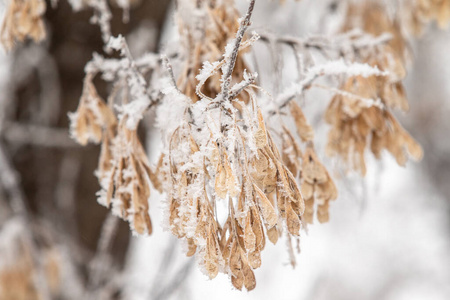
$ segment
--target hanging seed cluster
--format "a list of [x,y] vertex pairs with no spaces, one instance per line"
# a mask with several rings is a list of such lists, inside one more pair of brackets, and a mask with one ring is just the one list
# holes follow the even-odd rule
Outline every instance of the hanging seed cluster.
[[305,145],[303,152],[301,148],[293,134],[286,126],[282,126],[282,133],[281,133],[283,160],[285,164],[294,176],[301,184],[301,192],[305,201],[305,211],[301,219],[305,225],[313,223],[315,211],[317,206],[317,218],[320,223],[328,222],[329,218],[329,201],[337,199],[337,189],[331,177],[326,169],[322,164],[316,154],[313,143],[314,139],[314,130],[307,120],[301,108],[294,100],[289,103],[290,115],[295,125],[298,137]]
[[[171,137],[166,161],[168,168],[165,185],[169,186],[169,222],[171,231],[178,237],[187,240],[189,256],[197,253],[202,258],[201,265],[210,278],[214,278],[219,271],[230,274],[233,285],[238,289],[252,290],[256,284],[253,270],[261,266],[261,251],[265,248],[266,240],[276,243],[285,226],[288,235],[295,237],[300,236],[301,218],[305,209],[304,201],[295,177],[286,166],[266,126],[260,110],[255,104],[254,110],[249,111],[245,120],[236,119],[237,110],[232,106],[229,107],[229,115],[224,114],[223,108],[215,108],[212,101],[203,112],[204,120],[195,119],[195,124],[187,123],[177,128]],[[217,114],[231,122],[228,129],[222,132],[212,117]],[[218,209],[228,211],[224,222],[219,220]],[[204,104],[202,99],[197,105],[193,104],[193,110]],[[246,126],[239,125],[245,122]]]
[[[184,53],[182,68],[180,74],[177,79],[177,85],[180,90],[191,99],[195,101],[200,99],[196,92],[196,88],[198,84],[197,76],[198,70],[202,68],[203,62],[208,61],[216,61],[221,58],[226,45],[235,35],[239,28],[239,24],[238,19],[240,15],[234,4],[234,0],[211,0],[199,1],[183,0],[178,2],[179,7],[176,20],[177,20],[180,37],[180,42],[186,50]],[[202,87],[202,93],[209,97],[213,97],[220,92],[220,86],[221,84],[219,76],[212,76]],[[245,69],[249,69],[242,56],[237,59],[235,67],[233,71],[237,78],[241,78]],[[187,15],[189,11],[198,14],[202,11],[202,15],[197,22],[192,22],[193,16]]]
[[103,138],[107,139],[114,135],[117,125],[117,120],[113,112],[99,95],[92,81],[93,77],[90,73],[85,77],[82,95],[76,113],[71,114],[71,130],[72,138],[74,139],[80,144],[84,146],[91,142],[97,144],[101,142]]
[[[422,156],[422,150],[420,146],[400,125],[390,110],[395,109],[408,110],[409,108],[402,81],[406,75],[406,66],[408,55],[407,46],[401,34],[399,24],[390,20],[383,6],[375,2],[365,2],[365,3],[348,7],[348,21],[343,30],[350,30],[354,24],[363,24],[364,31],[376,36],[386,32],[390,33],[393,38],[389,43],[362,55],[359,59],[384,71],[389,71],[390,76],[372,76],[366,78],[359,76],[347,79],[340,88],[348,94],[338,94],[332,100],[326,112],[325,119],[332,127],[327,148],[327,153],[332,156],[339,155],[350,168],[360,171],[363,176],[366,172],[365,154],[366,148],[370,148],[375,157],[380,158],[383,148],[392,154],[400,165],[405,165],[408,159],[420,160]],[[364,99],[374,99],[379,100],[381,105],[367,107],[364,101],[355,100],[353,95],[357,95]]]
[[437,22],[438,26],[443,29],[448,27],[450,20],[450,0],[417,0],[415,1],[408,2],[402,16],[406,21],[408,28],[414,35],[419,36],[423,33],[425,26],[431,22]]
[[44,0],[11,0],[6,12],[0,34],[0,38],[2,43],[7,50],[11,50],[16,42],[23,42],[25,39],[30,38],[36,42],[40,42],[45,38],[46,34],[44,26],[43,17],[46,10],[46,4]]
[[7,229],[11,235],[5,235],[2,245],[0,245],[0,251],[3,259],[0,265],[0,300],[38,300],[43,299],[46,294],[48,297],[59,298],[62,285],[61,276],[61,254],[57,248],[52,242],[40,235],[34,235],[30,241],[31,235],[26,230],[26,225],[19,223],[12,224],[18,220],[12,219],[4,225],[5,232]]
[[148,202],[152,179],[156,189],[160,189],[156,176],[151,169],[144,149],[137,135],[137,129],[131,130],[126,125],[128,116],[122,115],[118,121],[110,106],[99,96],[92,81],[93,74],[88,73],[85,79],[82,97],[76,112],[70,114],[71,124],[71,135],[80,144],[85,145],[89,142],[101,143],[101,152],[96,173],[102,189],[98,192],[98,202],[107,207],[111,206],[114,214],[129,222],[132,230],[140,234],[152,234],[152,225],[149,213],[149,206]]

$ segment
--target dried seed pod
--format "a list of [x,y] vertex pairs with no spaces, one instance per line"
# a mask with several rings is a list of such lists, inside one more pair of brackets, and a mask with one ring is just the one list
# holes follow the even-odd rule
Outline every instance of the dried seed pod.
[[329,203],[330,202],[326,201],[322,204],[318,205],[317,214],[318,219],[320,223],[325,223],[329,221]]
[[287,226],[289,233],[293,235],[298,236],[300,235],[300,221],[299,217],[294,211],[292,208],[292,206],[290,204],[286,206],[286,218]]
[[306,201],[312,198],[314,193],[314,185],[305,181],[301,184],[301,189],[302,195]]
[[[337,199],[337,190],[335,185],[328,172],[320,162],[311,145],[309,145],[306,150],[303,158],[302,179],[301,189],[305,202],[304,201],[305,207],[303,215],[301,215],[301,220],[306,224],[312,224],[314,217],[314,204],[318,205],[317,215],[321,223],[329,221],[328,213],[329,201]],[[295,211],[294,207],[293,205],[293,210]]]
[[216,173],[215,182],[215,191],[217,195],[218,196],[223,199],[225,199],[228,191],[227,184],[227,175],[226,170],[222,163],[219,163]]
[[242,271],[240,271],[236,273],[238,274],[232,274],[231,277],[231,281],[234,287],[239,290],[242,290],[242,288],[244,285],[244,275]]
[[255,245],[257,250],[263,250],[265,246],[265,237],[262,223],[256,207],[252,206],[250,209],[252,218],[252,229],[255,235]]
[[257,194],[255,195],[258,201],[258,205],[260,209],[261,213],[268,228],[275,226],[278,220],[277,214],[276,214],[275,210],[269,200],[263,192],[255,185],[253,185],[254,191]]
[[310,184],[325,183],[328,179],[327,172],[323,165],[320,162],[315,152],[312,147],[308,147],[305,152],[303,159],[302,170],[302,178]]
[[295,122],[297,129],[298,134],[302,139],[305,142],[312,141],[314,137],[314,131],[310,124],[307,122],[306,118],[303,113],[302,109],[300,107],[295,101],[291,101],[289,105],[290,105],[291,114]]
[[230,197],[235,197],[239,195],[240,190],[239,188],[237,179],[234,173],[228,160],[225,160],[224,163],[226,174],[226,187],[228,194],[229,192]]
[[249,253],[248,254],[248,258],[249,266],[254,269],[259,268],[261,265],[261,252],[257,250],[256,250]]
[[247,214],[244,231],[244,242],[245,248],[248,252],[252,252],[255,250],[256,244],[256,237],[253,231],[252,226],[251,212],[249,211]]
[[255,143],[258,148],[263,148],[267,146],[268,145],[267,132],[265,127],[265,123],[260,109],[258,108],[257,114],[258,118],[258,128],[254,136],[255,140]]
[[206,239],[206,251],[204,259],[205,261],[205,267],[210,279],[212,279],[216,277],[219,271],[219,257],[220,251],[217,244],[215,231],[214,233],[212,222],[210,222]]
[[188,244],[188,252],[185,254],[189,257],[193,256],[196,252],[197,248],[197,246],[192,238],[188,238],[187,240]]
[[289,130],[283,126],[282,143],[283,141],[282,148],[282,158],[284,163],[291,173],[292,173],[296,179],[301,169],[300,160],[302,156],[302,151]]
[[142,146],[135,131],[131,131],[124,126],[125,119],[119,126],[117,135],[108,147],[112,157],[110,161],[109,169],[100,169],[97,173],[102,189],[98,194],[98,202],[107,207],[112,203],[112,210],[114,214],[128,221],[132,229],[140,234],[151,234],[152,230],[152,226],[148,210],[149,209],[148,200],[150,193],[150,169],[148,161]]
[[256,286],[256,281],[254,273],[251,268],[247,264],[243,264],[243,269],[242,271],[244,275],[244,284],[245,288],[249,291],[253,290]]
[[238,276],[242,269],[242,262],[241,253],[239,248],[239,244],[235,241],[233,241],[231,245],[231,256],[229,262],[230,269],[233,275]]
[[278,240],[279,236],[277,227],[275,226],[267,230],[267,236],[270,242],[273,242],[271,243],[276,244]]
[[314,213],[314,199],[312,196],[310,199],[306,199],[305,202],[305,211],[301,218],[303,222],[307,224],[311,224],[313,223]]
[[114,134],[117,123],[116,118],[110,108],[105,103],[98,94],[92,81],[92,75],[88,74],[84,80],[83,93],[78,107],[76,112],[69,114],[70,120],[71,121],[70,132],[72,138],[82,145],[87,145],[88,142],[98,143],[102,140],[103,132],[106,131],[110,140]]

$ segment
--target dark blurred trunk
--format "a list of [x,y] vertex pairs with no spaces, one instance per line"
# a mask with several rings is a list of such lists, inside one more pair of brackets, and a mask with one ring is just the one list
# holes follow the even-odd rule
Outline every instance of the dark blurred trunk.
[[[99,146],[80,147],[75,145],[71,146],[69,141],[63,141],[70,146],[63,147],[9,142],[7,149],[21,178],[21,186],[33,215],[47,219],[57,231],[75,234],[75,240],[90,251],[94,251],[97,245],[102,224],[108,211],[97,203],[95,194],[99,189],[99,185],[94,175],[99,153]],[[15,124],[57,128],[68,132],[68,120],[67,113],[76,110],[81,93],[85,65],[92,57],[93,52],[102,53],[103,45],[99,27],[88,22],[93,13],[90,9],[74,13],[66,0],[60,0],[57,8],[51,8],[49,3],[46,15],[48,53],[56,65],[53,71],[43,75],[59,79],[61,90],[59,101],[59,110],[55,103],[46,103],[47,99],[39,99],[43,88],[41,83],[46,81],[46,77],[39,77],[36,70],[21,80],[19,85],[13,88],[16,108],[9,120]],[[151,22],[159,33],[155,38],[158,39],[165,19],[170,0],[144,0],[136,7],[131,9],[130,22],[126,24],[122,23],[122,10],[113,7],[113,19],[112,27],[113,35],[121,34],[125,36],[145,22]],[[117,262],[122,262],[128,245],[129,231],[127,223],[121,221],[112,251]],[[27,49],[35,46],[30,44],[17,52],[13,66],[13,77],[18,75],[25,58],[31,58]],[[100,82],[99,93],[103,95],[108,87]],[[45,110],[51,112],[52,121],[42,117],[46,115]],[[154,51],[157,40],[145,50]]]

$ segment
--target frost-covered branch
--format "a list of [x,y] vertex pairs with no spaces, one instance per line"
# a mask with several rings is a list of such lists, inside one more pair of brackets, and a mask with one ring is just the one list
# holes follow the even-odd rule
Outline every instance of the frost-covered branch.
[[14,122],[7,122],[2,129],[0,135],[3,138],[10,143],[20,145],[31,145],[44,147],[67,148],[71,148],[78,147],[77,144],[70,139],[67,134],[67,130],[44,126],[34,125],[26,125]]
[[124,71],[124,76],[127,80],[132,101],[129,103],[123,104],[119,109],[121,114],[120,118],[127,117],[126,125],[131,130],[135,130],[139,122],[143,117],[143,114],[147,111],[148,107],[154,104],[147,93],[147,83],[142,74],[138,69],[129,49],[125,39],[120,35],[116,38],[111,38],[108,44],[108,47],[115,50],[120,51],[121,55],[125,58]]
[[[118,73],[124,70],[128,65],[128,58],[116,59],[112,59],[106,58],[94,52],[93,59],[85,66],[85,72],[93,74],[101,73],[103,79],[108,81],[112,81],[116,78]],[[161,60],[158,54],[152,53],[148,53],[136,59],[134,65],[141,73],[145,73],[156,68],[161,64]],[[172,56],[176,56],[175,54]]]
[[[343,59],[336,61],[330,61],[313,67],[308,70],[303,80],[299,83],[293,85],[277,97],[275,104],[278,109],[284,108],[292,100],[297,96],[302,94],[304,90],[308,89],[314,81],[320,77],[327,76],[341,75],[352,76],[360,76],[364,77],[375,76],[388,76],[387,72],[380,71],[377,67],[372,67],[367,64],[355,63],[346,63]],[[274,114],[275,110],[270,112]]]
[[95,13],[93,17],[91,18],[91,22],[99,25],[101,30],[103,42],[106,44],[110,39],[112,35],[111,32],[111,24],[110,24],[112,16],[110,9],[108,5],[107,0],[87,0],[87,4],[93,8]]
[[166,68],[169,75],[170,80],[173,87],[178,93],[181,93],[177,86],[176,80],[175,77],[172,66],[167,56],[168,55],[162,55],[161,58],[165,67]]
[[303,38],[293,36],[268,33],[260,33],[261,41],[271,43],[276,43],[285,44],[294,47],[298,47],[298,49],[308,49],[312,50],[314,49],[323,52],[331,51],[336,55],[344,55],[348,53],[354,54],[360,51],[367,50],[371,51],[376,47],[384,45],[393,39],[392,35],[390,33],[386,33],[376,36],[362,32],[359,28],[333,37],[327,36],[313,35]]
[[227,102],[231,100],[229,92],[231,82],[232,78],[232,74],[242,40],[247,29],[250,25],[251,15],[252,15],[255,3],[255,0],[251,0],[245,17],[241,21],[241,23],[235,39],[233,42],[227,45],[224,56],[227,62],[223,68],[222,85],[222,99]]
[[245,70],[244,72],[244,80],[243,80],[239,83],[236,84],[231,88],[230,93],[230,99],[234,99],[243,91],[249,86],[254,83],[257,78],[258,74],[256,73],[252,73],[248,74]]
[[101,288],[102,281],[109,277],[108,271],[112,268],[110,260],[110,253],[109,253],[112,243],[117,231],[119,223],[118,217],[109,214],[104,221],[102,226],[99,240],[97,246],[96,252],[94,258],[91,260],[90,265],[89,281],[88,284],[90,297],[86,297],[93,300],[98,299],[98,295],[101,291],[100,286]]

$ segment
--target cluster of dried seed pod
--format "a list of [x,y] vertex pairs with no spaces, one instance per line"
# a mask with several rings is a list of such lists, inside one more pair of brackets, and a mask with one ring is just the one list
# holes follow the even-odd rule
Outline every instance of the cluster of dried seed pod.
[[337,189],[331,177],[326,169],[320,161],[315,152],[313,143],[314,139],[314,130],[307,120],[301,108],[295,101],[291,101],[289,105],[291,116],[295,124],[297,134],[306,145],[304,152],[301,149],[294,136],[287,127],[283,126],[281,135],[282,145],[283,161],[295,178],[298,178],[301,183],[301,192],[305,202],[305,211],[301,219],[305,226],[313,223],[315,211],[317,210],[317,218],[320,223],[328,222],[329,218],[329,201],[337,199]]
[[151,234],[152,228],[149,212],[148,200],[152,181],[156,189],[160,189],[156,176],[151,169],[144,149],[137,135],[137,129],[129,129],[126,125],[128,116],[122,115],[118,121],[113,111],[98,94],[92,81],[94,74],[88,73],[85,79],[82,97],[76,112],[70,114],[71,124],[71,135],[78,143],[85,145],[89,142],[102,143],[98,168],[96,173],[102,189],[98,192],[98,202],[107,207],[111,206],[114,214],[129,222],[133,231],[140,234]]
[[[150,167],[145,151],[137,136],[136,130],[130,130],[125,125],[126,120],[124,117],[119,124],[117,134],[108,145],[109,140],[105,140],[103,146],[103,154],[100,158],[100,163],[105,163],[110,162],[109,168],[105,169],[98,173],[99,180],[103,189],[99,193],[99,203],[107,207],[112,204],[112,213],[129,222],[133,231],[139,234],[152,234],[152,225],[149,213],[149,207],[148,200],[150,196],[151,180],[156,178]],[[107,164],[101,164],[102,167]]]
[[12,219],[2,227],[2,243],[0,246],[0,252],[2,259],[0,267],[0,300],[38,300],[43,299],[45,295],[52,298],[59,298],[61,290],[61,258],[60,253],[55,246],[41,236],[37,235],[31,239],[30,232],[25,231],[26,225],[16,219]]
[[398,22],[390,20],[382,4],[370,1],[357,5],[349,6],[347,22],[343,30],[350,30],[354,24],[363,24],[363,30],[376,36],[386,32],[391,33],[392,38],[388,43],[361,55],[358,59],[382,70],[389,72],[389,76],[372,76],[368,77],[358,76],[347,79],[341,86],[342,93],[336,95],[332,100],[327,110],[325,118],[328,123],[332,125],[327,146],[327,152],[330,156],[339,155],[349,168],[360,171],[363,176],[366,172],[365,151],[369,144],[374,155],[379,158],[383,149],[387,149],[396,159],[400,165],[404,165],[409,157],[415,160],[421,160],[422,152],[420,145],[400,126],[389,109],[399,109],[406,111],[409,107],[401,80],[406,76],[406,64],[408,60],[408,47],[402,35]]
[[[180,36],[180,43],[184,45],[183,62],[182,68],[177,80],[177,87],[187,96],[194,101],[201,99],[196,92],[196,88],[198,83],[196,76],[204,61],[217,61],[223,56],[223,50],[232,37],[233,39],[239,27],[238,17],[240,17],[239,12],[236,8],[233,0],[209,0],[201,1],[183,0],[178,2],[177,19]],[[202,92],[209,97],[213,97],[220,92],[220,88],[221,84],[219,76],[211,76],[202,88]],[[243,58],[239,56],[233,71],[236,78],[241,78],[245,69],[249,69]],[[193,16],[185,15],[190,13],[203,15],[198,22],[192,22]]]
[[13,49],[15,42],[22,42],[27,38],[31,38],[36,42],[40,42],[45,38],[46,34],[44,26],[43,17],[46,10],[46,4],[44,0],[11,0],[6,12],[0,33],[0,38],[3,45],[7,50]]
[[[34,264],[29,254],[24,254],[21,258],[12,265],[7,268],[0,270],[0,300],[9,300],[13,299],[22,300],[37,300],[42,299],[42,294],[36,286],[36,280],[33,276],[37,276]],[[59,272],[60,272],[58,262],[54,256],[53,258],[51,253],[47,253],[42,259],[45,264],[45,279],[53,296],[57,296],[60,283]]]
[[115,131],[117,125],[117,121],[115,116],[111,109],[98,94],[93,82],[93,74],[87,74],[84,80],[83,90],[78,107],[76,112],[70,114],[71,124],[70,132],[72,137],[80,144],[84,146],[90,142],[98,144],[103,140],[103,133],[110,134]]
[[331,177],[326,169],[319,160],[312,146],[308,146],[303,156],[301,192],[305,200],[305,212],[302,219],[305,223],[313,223],[315,203],[317,206],[317,218],[320,223],[325,223],[329,221],[329,202],[338,198],[337,189]]
[[[276,243],[285,225],[288,234],[296,237],[300,236],[301,220],[305,207],[296,178],[286,166],[270,134],[267,130],[261,111],[258,109],[248,115],[246,121],[247,127],[238,124],[244,120],[236,120],[226,132],[208,132],[215,125],[212,118],[205,117],[205,124],[191,124],[187,123],[177,128],[171,136],[166,161],[168,168],[165,178],[169,187],[169,222],[171,231],[178,237],[187,240],[189,256],[197,252],[202,259],[201,264],[210,278],[214,278],[220,271],[230,274],[233,285],[238,289],[252,290],[256,284],[253,270],[261,266],[261,253],[268,238],[272,243]],[[206,115],[220,113],[221,108],[211,107],[202,114]],[[228,212],[225,221],[220,221],[220,210]],[[205,134],[211,138],[205,139]]]
[[436,21],[440,28],[447,28],[450,21],[450,0],[417,0],[415,1],[410,1],[406,3],[406,7],[403,11],[403,15],[408,23],[408,27],[413,34],[419,37],[423,32],[425,25],[431,22]]
[[[223,85],[217,70],[229,62],[230,57],[226,55],[222,62],[205,64],[206,73],[193,78],[186,85],[187,77],[193,70],[183,70],[177,85],[183,96],[180,100],[188,103],[183,116],[183,123],[171,132],[166,132],[169,141],[163,159],[160,176],[168,196],[168,221],[173,234],[186,241],[188,257],[197,254],[200,258],[200,264],[207,275],[212,279],[220,272],[229,274],[234,288],[252,290],[257,285],[253,269],[261,267],[261,253],[266,243],[266,238],[274,244],[285,229],[289,239],[300,236],[301,220],[305,207],[296,178],[285,164],[268,130],[249,83],[253,80],[244,71],[242,56],[237,56],[232,74],[234,78],[244,77],[244,87],[225,104],[222,99]],[[213,61],[221,58],[228,39],[238,31],[239,25],[232,1],[203,1],[199,5],[206,5],[214,27],[206,32],[207,42],[195,43],[193,59],[188,60],[187,66],[199,66],[204,60]],[[181,27],[185,37],[192,43],[194,32],[187,27]],[[244,49],[247,42],[243,42],[239,49]]]
[[415,160],[420,160],[422,156],[422,150],[419,144],[403,129],[390,111],[388,107],[403,105],[404,98],[386,97],[378,88],[379,81],[374,77],[365,78],[358,77],[349,79],[342,88],[350,93],[363,96],[369,99],[381,99],[383,107],[375,106],[366,107],[363,101],[353,99],[344,95],[336,95],[332,100],[326,112],[326,121],[333,126],[329,134],[327,149],[329,155],[339,155],[349,167],[359,171],[364,175],[366,173],[365,150],[369,146],[374,155],[379,159],[383,149],[388,150],[396,159],[400,165],[404,165],[409,157]]

